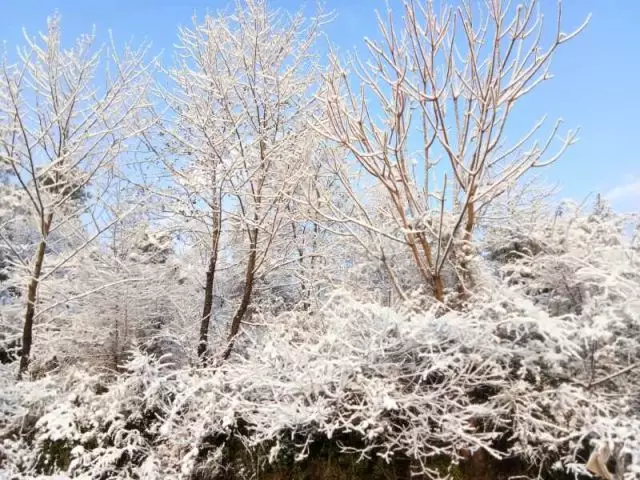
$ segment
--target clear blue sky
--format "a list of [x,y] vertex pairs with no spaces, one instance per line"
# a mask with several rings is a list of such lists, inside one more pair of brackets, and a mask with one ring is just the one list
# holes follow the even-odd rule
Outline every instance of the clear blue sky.
[[[571,148],[563,159],[544,173],[547,181],[562,185],[562,196],[580,199],[590,193],[598,191],[609,195],[616,206],[622,209],[640,211],[640,152],[637,144],[640,137],[640,52],[640,0],[564,0],[565,31],[580,24],[589,13],[593,14],[592,21],[584,33],[559,52],[551,69],[557,77],[543,86],[526,106],[526,117],[533,120],[546,112],[551,120],[562,116],[568,126],[581,126],[580,142]],[[44,29],[47,15],[57,10],[63,17],[63,39],[72,40],[77,34],[89,31],[94,24],[100,36],[110,28],[118,41],[149,39],[157,50],[169,50],[176,37],[176,25],[189,24],[194,13],[199,15],[227,7],[230,2],[221,0],[1,0],[0,39],[7,41],[10,49],[22,40],[21,28],[25,27],[33,33]],[[326,9],[335,11],[337,19],[325,29],[331,40],[343,50],[362,47],[361,37],[376,35],[374,8],[385,9],[385,0],[325,0]],[[294,0],[273,0],[272,5],[296,11],[302,3]],[[551,13],[555,7],[554,0],[541,0],[543,7]],[[389,0],[392,7],[400,2]],[[315,2],[307,2],[312,8]]]

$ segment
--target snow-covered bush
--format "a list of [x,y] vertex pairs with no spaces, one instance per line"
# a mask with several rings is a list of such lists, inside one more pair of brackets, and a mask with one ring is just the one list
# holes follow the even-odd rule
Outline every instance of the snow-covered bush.
[[[445,478],[447,469],[483,450],[498,459],[515,456],[545,472],[555,467],[583,472],[591,440],[598,438],[630,453],[636,466],[640,461],[634,448],[639,419],[630,392],[623,383],[634,370],[589,382],[578,375],[584,361],[581,328],[570,315],[549,315],[544,305],[522,296],[520,292],[491,285],[464,310],[439,314],[401,307],[391,308],[361,302],[345,292],[336,292],[319,312],[291,312],[260,318],[262,326],[247,327],[232,359],[208,369],[174,369],[167,360],[135,354],[126,366],[126,373],[109,383],[77,371],[32,382],[28,395],[25,382],[6,386],[2,409],[3,455],[11,471],[24,474],[64,472],[96,478],[185,478],[232,469],[237,478],[247,478],[287,455],[299,462],[306,460],[315,441],[335,441],[339,451],[356,459],[379,458],[389,462],[399,457],[410,458],[413,472],[431,478]],[[255,452],[257,464],[237,466],[230,458],[246,452]],[[34,418],[28,434],[18,434],[16,429],[28,415]],[[452,464],[443,469],[439,460],[448,457]],[[615,401],[608,398],[614,388],[617,394]]]
[[628,480],[640,476],[640,217],[615,213],[599,198],[593,205],[549,207],[547,194],[522,183],[528,170],[554,162],[576,140],[576,131],[561,137],[558,123],[541,139],[541,121],[519,140],[505,137],[519,101],[548,79],[553,52],[585,26],[548,36],[534,0],[481,2],[476,6],[448,7],[446,2],[405,2],[401,30],[391,16],[380,20],[382,43],[367,39],[368,60],[345,63],[332,54],[323,67],[317,46],[326,17],[272,11],[265,0],[237,1],[235,12],[212,14],[179,31],[172,67],[147,59],[147,46],[93,48],[94,34],[83,36],[69,49],[61,40],[59,15],[49,19],[47,34],[27,41],[16,57],[1,52],[4,74],[0,81],[0,478],[35,478],[227,480],[285,478],[419,478],[449,480],[520,478],[563,480],[596,473],[607,480]]

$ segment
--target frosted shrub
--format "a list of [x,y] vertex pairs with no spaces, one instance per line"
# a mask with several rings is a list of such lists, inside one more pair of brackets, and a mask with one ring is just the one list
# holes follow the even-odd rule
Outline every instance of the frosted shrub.
[[[622,388],[617,401],[607,400],[607,390],[616,380],[587,383],[567,375],[580,369],[583,361],[582,338],[571,316],[550,316],[544,308],[512,291],[492,288],[464,312],[435,313],[361,303],[345,292],[335,293],[320,311],[288,313],[262,319],[265,326],[246,329],[232,359],[211,368],[198,370],[173,369],[165,360],[135,354],[126,366],[126,373],[105,389],[96,388],[98,379],[71,374],[64,383],[43,379],[31,385],[41,394],[27,397],[22,383],[7,390],[2,425],[15,425],[21,414],[10,406],[16,403],[27,409],[40,408],[33,435],[9,441],[14,449],[33,449],[33,455],[24,461],[4,450],[16,472],[63,471],[92,478],[134,478],[170,475],[186,478],[204,468],[211,474],[229,466],[229,448],[265,451],[259,459],[263,467],[287,454],[299,462],[306,458],[314,441],[337,439],[340,450],[359,459],[381,457],[388,462],[399,455],[411,458],[413,471],[438,479],[444,472],[433,467],[436,458],[464,459],[481,449],[498,459],[514,455],[547,469],[555,465],[581,469],[584,446],[597,436],[630,452],[634,444],[627,433],[639,425]],[[66,461],[42,462],[56,442],[64,444]],[[360,439],[350,444],[341,441],[346,438]]]

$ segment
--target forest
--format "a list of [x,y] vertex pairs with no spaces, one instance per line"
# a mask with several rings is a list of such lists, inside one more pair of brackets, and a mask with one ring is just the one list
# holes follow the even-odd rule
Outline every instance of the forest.
[[194,17],[192,24],[176,28],[173,52],[162,58],[150,43],[123,43],[110,34],[104,42],[93,32],[63,41],[63,17],[53,13],[38,34],[26,31],[22,45],[5,44],[0,52],[0,479],[365,480],[640,479],[640,212],[617,212],[603,195],[563,201],[538,176],[578,140],[578,131],[559,120],[532,117],[522,103],[552,79],[552,58],[568,42],[578,42],[588,23],[567,25],[559,2],[551,19],[540,14],[540,0],[435,1],[409,0],[378,15],[377,37],[363,40],[357,53],[337,50],[324,33],[334,14],[319,7],[315,15],[275,8],[266,0],[238,0],[226,10]]

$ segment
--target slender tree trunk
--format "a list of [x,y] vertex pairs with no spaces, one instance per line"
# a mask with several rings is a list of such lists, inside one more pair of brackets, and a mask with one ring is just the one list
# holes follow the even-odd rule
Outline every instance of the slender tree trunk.
[[117,309],[115,315],[113,315],[114,321],[114,336],[113,355],[112,359],[113,361],[113,371],[117,371],[118,366],[119,362],[119,357],[118,352],[120,347],[119,328],[118,314]]
[[465,228],[464,239],[466,243],[471,243],[473,234],[473,230],[475,226],[476,220],[475,204],[474,199],[476,192],[476,188],[474,184],[470,190],[469,194],[471,198],[467,205],[466,219]]
[[[461,281],[459,285],[460,294],[463,300],[467,298],[470,287],[473,288],[473,280],[470,269],[469,260],[469,256],[471,253],[471,246],[473,239],[473,232],[476,222],[475,202],[471,199],[466,208],[466,220],[464,230],[462,252],[463,258],[461,263],[462,273]],[[471,198],[475,197],[476,187],[472,186],[470,190]]]
[[[304,310],[308,310],[309,307],[307,287],[304,278],[304,249],[302,245],[298,244],[298,237],[296,228],[296,224],[293,220],[291,223],[293,240],[296,245],[296,249],[298,253],[298,262],[300,266],[301,270],[301,294],[303,301],[302,305]],[[287,205],[287,209],[291,214],[291,209],[290,205]]]
[[433,282],[434,296],[439,302],[444,303],[444,287],[441,274],[439,272],[438,274],[434,274],[433,278]]
[[204,302],[199,334],[199,340],[197,352],[202,363],[206,364],[208,353],[208,335],[213,306],[213,293],[216,267],[218,256],[218,248],[221,229],[221,205],[215,193],[214,195],[213,216],[212,249],[206,274]]
[[32,330],[33,332],[33,323],[35,315],[35,308],[39,283],[45,256],[48,235],[53,217],[53,213],[49,213],[44,220],[42,227],[42,238],[39,244],[36,252],[35,263],[31,278],[28,285],[27,302],[23,328],[21,356],[18,375],[18,379],[22,378],[23,374],[27,372],[29,366],[31,349],[33,341]]
[[213,298],[214,276],[215,272],[216,256],[215,252],[212,252],[209,260],[209,264],[206,273],[205,290],[203,310],[200,326],[198,347],[197,352],[202,363],[206,363],[206,359],[208,348],[208,335],[212,310]]
[[[316,275],[314,270],[317,251],[317,246],[319,231],[319,227],[317,222],[314,222],[313,231],[312,248],[309,269],[311,276]],[[305,301],[303,307],[305,311],[309,310],[311,306],[311,294],[312,292],[311,287],[306,290]],[[313,286],[313,281],[311,283]]]
[[223,359],[227,359],[230,355],[232,350],[235,338],[239,330],[242,321],[250,304],[255,276],[255,268],[257,256],[257,249],[258,229],[253,229],[250,235],[250,251],[245,274],[245,283],[241,302],[232,320],[227,347],[223,355]]
[[469,200],[464,208],[465,219],[464,228],[462,234],[462,248],[458,255],[454,255],[454,262],[457,266],[457,282],[456,286],[458,295],[456,303],[459,308],[469,297],[470,290],[473,288],[473,279],[470,268],[469,257],[471,253],[471,246],[473,238],[473,232],[476,222],[476,214],[474,198],[476,191],[476,187],[473,183],[469,188]]

